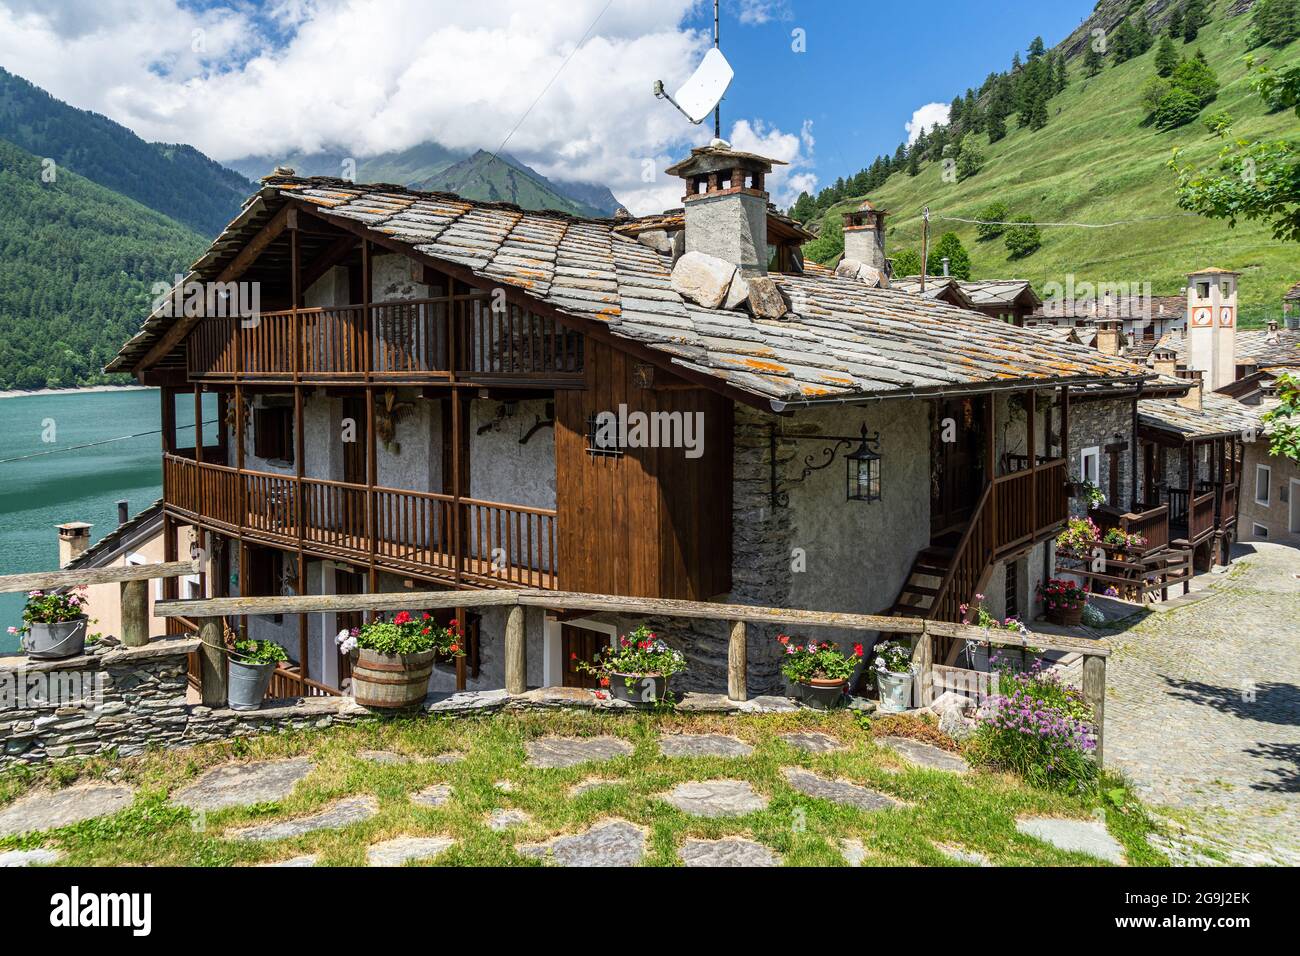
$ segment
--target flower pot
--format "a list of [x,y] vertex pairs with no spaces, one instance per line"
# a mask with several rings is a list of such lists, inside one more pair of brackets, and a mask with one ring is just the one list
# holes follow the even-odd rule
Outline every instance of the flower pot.
[[656,703],[663,700],[667,692],[667,678],[657,674],[645,674],[633,675],[614,673],[610,677],[608,690],[613,698],[631,703]]
[[436,652],[432,650],[412,654],[388,655],[363,648],[359,650],[352,674],[352,692],[357,703],[367,707],[385,709],[405,709],[419,706],[426,696]]
[[911,709],[914,678],[913,672],[898,673],[876,669],[876,679],[878,690],[878,709],[883,713],[900,713]]
[[1074,626],[1080,624],[1084,605],[1070,608],[1059,605],[1054,608],[1048,607],[1046,616],[1051,623],[1064,626]]
[[229,663],[228,690],[228,700],[230,708],[236,710],[257,710],[264,699],[277,664],[272,662],[264,663],[253,663],[236,660],[232,658]]
[[63,659],[83,654],[88,618],[84,615],[68,621],[53,623],[31,623],[29,632],[24,636],[22,643],[29,657],[42,660]]
[[841,705],[848,681],[841,679],[814,679],[807,682],[794,683],[795,695],[800,702],[813,709],[822,710],[834,709]]

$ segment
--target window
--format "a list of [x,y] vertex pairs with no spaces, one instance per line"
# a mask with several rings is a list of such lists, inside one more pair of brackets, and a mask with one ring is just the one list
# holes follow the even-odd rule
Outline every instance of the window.
[[254,455],[265,460],[275,460],[292,463],[294,458],[293,413],[292,408],[280,406],[272,406],[254,410]]
[[592,414],[587,419],[587,454],[595,456],[623,456],[624,448],[619,444],[618,419],[612,413],[606,412],[599,414]]
[[1266,507],[1270,506],[1271,467],[1257,464],[1255,480],[1255,500],[1256,504]]
[[1252,523],[1252,536],[1257,539],[1268,539],[1268,530],[1266,526],[1256,523]]
[[1100,485],[1099,473],[1100,451],[1098,445],[1081,450],[1079,472],[1080,480],[1090,482],[1095,485]]

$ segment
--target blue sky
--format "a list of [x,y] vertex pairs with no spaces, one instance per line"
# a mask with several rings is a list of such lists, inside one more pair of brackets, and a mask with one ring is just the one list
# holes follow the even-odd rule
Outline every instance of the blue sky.
[[[880,153],[892,152],[907,135],[903,126],[915,109],[929,102],[947,102],[970,85],[977,88],[990,71],[1006,70],[1015,51],[1023,52],[1035,35],[1042,35],[1049,47],[1064,38],[1093,11],[1093,0],[1001,0],[997,2],[958,2],[954,0],[908,0],[904,2],[832,2],[824,0],[766,4],[770,19],[762,24],[742,25],[737,19],[744,6],[736,0],[723,0],[722,47],[738,74],[723,106],[724,128],[736,116],[758,116],[784,129],[797,129],[805,118],[813,120],[816,172],[822,186],[858,171]],[[711,3],[703,3],[690,25],[712,31]],[[791,52],[791,32],[798,27],[806,31],[807,53]]]
[[[711,127],[694,127],[650,92],[656,78],[674,90],[698,64],[711,38],[711,0],[57,0],[0,0],[0,64],[79,108],[101,112],[151,141],[190,143],[218,161],[324,151],[363,158],[433,140],[455,150],[496,149],[509,132],[508,152],[553,179],[604,183],[638,215],[678,205],[682,187],[661,171],[711,135]],[[1093,0],[1009,0],[1005,2],[797,0],[723,0],[723,47],[739,74],[724,105],[724,134],[740,147],[787,162],[768,181],[775,200],[782,205],[867,165],[906,138],[905,124],[927,103],[944,103],[1001,69],[1039,33],[1051,45],[1067,35],[1091,10]],[[807,52],[793,51],[795,30],[802,30]]]

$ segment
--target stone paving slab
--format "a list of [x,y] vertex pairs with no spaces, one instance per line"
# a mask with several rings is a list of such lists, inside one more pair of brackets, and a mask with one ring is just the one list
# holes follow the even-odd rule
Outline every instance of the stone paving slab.
[[89,783],[52,791],[41,790],[19,799],[0,810],[0,836],[6,836],[54,829],[113,814],[130,806],[134,799],[134,790],[126,785],[99,783]]
[[696,735],[692,734],[674,734],[661,737],[659,741],[660,752],[666,757],[691,757],[712,756],[728,758],[751,756],[754,751],[754,747],[732,736],[713,734]]
[[641,828],[622,820],[606,820],[598,823],[582,833],[554,838],[546,843],[517,845],[516,850],[520,855],[542,859],[554,865],[579,867],[622,866],[638,866],[644,856],[645,834]]
[[679,857],[686,867],[776,867],[780,865],[780,857],[771,850],[761,844],[741,838],[726,838],[718,840],[687,839],[679,852]]
[[894,736],[880,737],[877,741],[898,753],[914,765],[928,769],[962,773],[969,770],[968,764],[960,755],[914,739]]
[[836,737],[820,732],[794,732],[779,735],[781,739],[794,748],[808,753],[819,754],[845,749],[844,745]]
[[410,799],[413,804],[431,808],[435,808],[445,805],[452,797],[452,787],[447,784],[435,784],[411,794]]
[[524,825],[532,821],[532,817],[525,812],[517,809],[495,809],[489,816],[487,822],[489,829],[499,832],[518,826]]
[[397,765],[421,762],[420,758],[389,751],[379,750],[364,750],[356,752],[355,757],[378,765]]
[[802,768],[788,767],[782,769],[782,773],[791,787],[806,795],[843,805],[869,811],[885,809],[898,806],[899,802],[893,798],[862,786],[843,780],[827,778]]
[[464,753],[456,752],[448,752],[433,756],[432,761],[437,764],[444,765],[454,764],[463,761],[465,757]]
[[316,866],[318,858],[316,854],[307,854],[293,857],[278,861],[269,862],[258,864],[259,867],[268,868],[307,868]]
[[615,779],[592,778],[579,783],[570,788],[569,793],[570,798],[576,797],[581,795],[606,786],[611,786],[620,784],[624,781]]
[[5,852],[0,852],[0,868],[9,868],[50,865],[56,864],[62,857],[62,853],[56,850],[41,848],[26,850],[16,850]]
[[195,810],[213,811],[233,807],[280,801],[290,794],[298,782],[309,774],[313,766],[307,757],[300,757],[284,760],[230,763],[214,767],[172,796],[171,802]]
[[1020,818],[1015,823],[1018,831],[1067,851],[1081,852],[1117,864],[1124,864],[1123,848],[1099,821],[1041,817]]
[[582,738],[560,737],[544,737],[529,741],[524,745],[528,755],[527,766],[538,768],[565,768],[588,762],[601,762],[632,754],[634,750],[633,744],[611,735]]
[[679,784],[667,793],[658,797],[685,813],[708,818],[739,816],[766,809],[770,798],[754,791],[749,782],[737,780],[711,780],[700,782],[685,782]]
[[378,812],[378,803],[372,796],[355,796],[342,799],[314,814],[308,816],[271,822],[229,831],[223,835],[225,839],[264,842],[290,838],[325,829],[338,829],[367,820]]
[[408,862],[426,860],[437,856],[454,846],[455,840],[443,837],[409,837],[396,838],[371,845],[367,850],[367,865],[371,867],[394,867],[401,866]]
[[860,867],[867,859],[869,854],[862,840],[858,839],[841,839],[838,844],[841,853],[850,867]]
[[937,843],[935,848],[953,860],[973,866],[984,867],[993,866],[985,855],[954,844]]

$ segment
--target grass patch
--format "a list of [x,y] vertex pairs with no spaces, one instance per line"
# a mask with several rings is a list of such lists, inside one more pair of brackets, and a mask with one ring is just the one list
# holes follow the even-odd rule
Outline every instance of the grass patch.
[[[237,740],[181,751],[152,752],[125,761],[95,760],[44,771],[20,770],[0,775],[0,805],[41,787],[60,786],[107,773],[138,788],[135,804],[117,814],[41,835],[0,838],[0,849],[46,846],[61,849],[68,865],[249,865],[316,853],[319,865],[364,865],[368,845],[399,836],[448,836],[457,842],[435,862],[454,865],[540,865],[514,852],[517,844],[542,842],[614,817],[632,822],[647,831],[646,865],[677,865],[677,851],[686,839],[742,836],[768,845],[790,865],[845,866],[838,841],[860,839],[868,851],[867,865],[961,865],[936,849],[936,844],[959,845],[1002,865],[1100,865],[1100,860],[1061,851],[1015,831],[1015,818],[1027,814],[1087,818],[1102,814],[1134,864],[1164,862],[1145,842],[1154,825],[1125,788],[1122,798],[1073,798],[1035,790],[1008,775],[978,772],[962,776],[917,768],[874,739],[887,734],[921,735],[917,722],[878,718],[869,728],[848,712],[735,717],[667,714],[612,715],[561,711],[542,714],[504,714],[467,720],[427,718]],[[200,814],[170,804],[169,796],[213,766],[232,760],[276,759],[309,755],[314,770],[282,801]],[[771,799],[767,809],[738,818],[704,819],[689,816],[657,798],[680,782],[725,778],[743,780]],[[268,843],[225,840],[223,834],[237,827],[312,814],[345,796],[374,796],[380,812],[352,826]],[[560,770],[525,767],[525,742],[548,735],[586,736],[617,735],[635,748],[629,756]],[[870,787],[901,802],[897,808],[869,813],[805,796],[789,787],[780,770],[794,765]],[[678,732],[731,734],[755,746],[751,756],[668,758],[658,752],[658,736]],[[795,730],[826,732],[848,745],[838,751],[813,756],[789,746],[778,735]],[[414,805],[409,795],[438,782],[452,786],[452,799],[438,809]],[[524,810],[532,821],[504,832],[490,830],[486,818],[497,808]],[[355,756],[360,750],[388,750],[422,759],[381,765]],[[609,783],[573,796],[571,788],[594,779]],[[465,756],[452,764],[428,759],[451,751]],[[514,785],[508,793],[496,787],[499,780]]]

